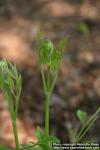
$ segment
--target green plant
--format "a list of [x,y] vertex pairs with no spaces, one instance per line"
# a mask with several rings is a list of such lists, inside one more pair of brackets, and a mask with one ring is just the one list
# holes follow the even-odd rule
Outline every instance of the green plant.
[[[19,146],[18,134],[17,130],[16,121],[18,106],[20,93],[21,91],[21,77],[18,73],[15,65],[13,65],[8,61],[4,60],[0,62],[0,73],[1,71],[0,78],[0,87],[3,91],[5,96],[8,101],[9,110],[12,122],[14,135],[16,150],[23,149],[38,149],[36,148],[43,150],[51,150],[52,148],[52,142],[57,142],[60,140],[53,136],[50,136],[49,133],[49,108],[50,98],[56,81],[58,76],[59,68],[61,60],[63,53],[63,51],[59,51],[54,47],[52,42],[42,36],[39,38],[39,42],[38,44],[39,48],[40,64],[41,71],[43,82],[45,95],[46,97],[45,116],[45,132],[38,128],[36,132],[37,139],[40,140],[36,143],[32,142],[28,144],[26,144]],[[68,39],[69,38],[64,38],[66,39],[60,41],[59,45],[59,49],[63,50],[65,45],[65,43]],[[52,81],[51,75],[52,71],[54,74],[54,78]],[[45,66],[47,70],[47,74],[45,74]],[[15,100],[15,105],[14,102],[14,98]]]
[[77,112],[77,116],[79,119],[82,125],[82,126],[79,132],[78,131],[78,135],[77,133],[76,135],[75,141],[77,142],[81,141],[81,140],[85,135],[94,123],[97,119],[98,117],[99,112],[100,114],[100,106],[95,113],[90,117],[88,117],[87,113],[83,111],[79,110]]
[[[12,122],[13,129],[15,142],[16,148],[16,150],[19,150],[19,144],[18,135],[16,122],[17,114],[19,99],[21,91],[21,75],[19,74],[18,73],[15,65],[13,65],[9,62],[8,62],[5,60],[1,61],[0,62],[0,87],[4,93],[5,96],[8,102],[8,105],[11,118]],[[14,99],[15,101],[15,106],[14,103]]]
[[3,145],[0,145],[0,150],[11,150]]
[[79,32],[85,34],[89,34],[90,32],[90,30],[87,24],[83,22],[81,22],[77,24],[76,27]]
[[[21,82],[22,84],[21,76],[17,71],[16,66],[11,64],[9,61],[4,60],[0,61],[0,87],[4,93],[5,96],[7,100],[13,128],[16,150],[55,150],[53,146],[52,147],[52,143],[60,143],[60,141],[57,137],[49,135],[49,108],[50,100],[59,72],[59,68],[63,54],[63,50],[65,46],[65,44],[68,40],[68,37],[64,39],[59,42],[58,50],[54,47],[53,43],[42,35],[40,34],[38,37],[39,58],[40,62],[40,66],[43,83],[45,98],[46,99],[45,104],[45,128],[44,132],[39,126],[36,131],[37,142],[31,142],[27,144],[19,145],[18,135],[16,122],[18,107],[21,90]],[[79,110],[77,112],[77,116],[80,121],[82,126],[80,130],[73,132],[73,130],[71,126],[69,126],[70,133],[72,138],[73,138],[72,142],[80,142],[84,136],[96,120],[100,111],[100,106],[95,113],[90,117],[88,117],[87,113],[83,111]],[[0,150],[8,150],[8,148],[2,145],[0,145]],[[62,148],[59,148],[59,150],[62,150]],[[15,104],[14,102],[15,99]]]
[[[68,40],[68,37],[60,41],[58,49],[60,50],[58,50],[56,49],[51,41],[52,40],[47,39],[42,35],[43,36],[39,36],[39,40],[38,44],[39,52],[40,66],[43,83],[45,96],[46,97],[45,112],[45,133],[48,137],[49,133],[49,106],[50,100],[52,93],[53,90],[58,76],[59,70],[59,68],[63,54],[63,50],[65,46],[65,44]],[[51,73],[53,73],[53,77],[51,77]]]
[[[41,150],[53,150],[52,143],[54,142],[59,143],[60,141],[57,137],[49,135],[49,108],[50,100],[56,81],[58,76],[59,70],[59,68],[63,54],[63,50],[65,46],[65,44],[68,40],[68,37],[60,41],[59,44],[58,48],[59,50],[56,49],[51,41],[43,36],[43,34],[39,33],[38,36],[38,42],[39,54],[40,66],[41,74],[43,82],[44,91],[46,100],[45,103],[45,131],[43,131],[38,127],[36,131],[36,136],[38,140],[38,142],[37,143],[33,143],[33,142],[27,145],[26,145],[22,145],[22,149],[24,146],[24,150],[26,148],[27,149],[28,147],[28,149],[33,147],[34,149]],[[53,76],[51,75],[52,73],[53,75]]]

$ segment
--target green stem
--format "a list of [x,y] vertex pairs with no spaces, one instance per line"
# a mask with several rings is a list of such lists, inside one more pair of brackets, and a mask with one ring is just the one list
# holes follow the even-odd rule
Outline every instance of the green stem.
[[50,76],[51,68],[49,64],[48,67],[48,71],[47,84],[47,89],[49,93],[50,87],[50,83],[51,85],[50,80]]
[[50,93],[52,93],[54,87],[58,76],[58,72],[56,72],[55,77],[50,90]]
[[44,70],[43,66],[41,66],[41,72],[43,83],[45,93],[46,91],[47,93],[46,83],[45,79]]
[[19,95],[14,97],[16,98],[16,105],[15,110],[14,114],[15,112],[15,118],[17,118],[17,114],[19,101]]
[[80,136],[77,141],[78,142],[82,139],[87,132],[91,127],[93,124],[97,119],[97,117],[93,120],[92,120],[88,126]]
[[6,96],[9,102],[8,101],[9,107],[9,109],[11,117],[13,129],[14,137],[15,144],[16,146],[16,150],[19,150],[19,144],[18,135],[16,121],[16,111],[15,113],[14,108],[11,95],[9,93],[9,97],[7,94]]
[[50,98],[50,94],[48,93],[47,92],[46,97],[45,110],[45,133],[48,137],[49,135],[49,106]]
[[[100,106],[97,110],[90,118],[86,123],[87,124],[84,124],[79,133],[77,137],[76,142],[77,142],[84,136],[82,135],[86,135],[83,133],[86,133],[92,125],[95,121],[97,119],[94,119],[98,117],[97,116],[100,111]],[[85,128],[86,128],[86,129],[85,130]],[[87,129],[88,127],[88,130]]]
[[[57,79],[57,76],[58,76],[58,72],[55,74],[55,77],[54,80],[52,84],[51,87],[48,87],[48,92],[44,94],[46,94],[46,104],[45,104],[45,133],[47,136],[49,135],[49,103],[50,103],[50,96],[51,96],[55,83]],[[48,75],[48,80],[50,82],[50,76],[49,76],[50,74]],[[48,85],[50,85],[50,83]],[[50,73],[50,72],[49,72]]]
[[19,150],[19,145],[18,134],[16,122],[16,118],[15,120],[12,120],[13,129],[14,137],[16,148],[16,150]]

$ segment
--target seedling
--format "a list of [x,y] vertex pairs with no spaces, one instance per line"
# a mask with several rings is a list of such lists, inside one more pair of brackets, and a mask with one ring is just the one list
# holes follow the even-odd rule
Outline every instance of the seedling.
[[[49,135],[49,106],[50,100],[52,93],[53,90],[58,76],[59,70],[59,68],[63,54],[63,50],[65,46],[65,44],[68,40],[68,37],[60,41],[58,49],[60,50],[57,50],[57,48],[55,48],[52,42],[50,41],[52,40],[47,39],[42,35],[43,36],[39,36],[39,43],[38,41],[39,52],[40,66],[43,83],[45,96],[46,97],[45,112],[45,133],[48,137]],[[53,78],[51,78],[51,73],[53,73]],[[44,72],[47,71],[47,73]]]
[[[4,93],[5,96],[7,100],[10,114],[12,122],[13,129],[15,142],[16,148],[16,150],[19,150],[19,144],[18,135],[16,123],[17,113],[18,109],[19,99],[21,91],[21,75],[19,74],[18,73],[15,65],[13,65],[9,62],[8,62],[5,60],[1,61],[0,62],[0,87]],[[15,106],[14,103],[14,99],[15,101]]]
[[76,134],[76,138],[75,141],[77,142],[81,141],[81,140],[85,135],[94,123],[97,119],[98,117],[99,112],[100,114],[100,106],[95,113],[90,117],[88,117],[87,113],[83,111],[79,110],[77,112],[77,116],[82,124],[82,126],[78,134]]
[[[45,97],[46,101],[45,102],[45,131],[43,131],[39,126],[36,131],[37,142],[31,142],[27,144],[19,145],[18,135],[16,122],[18,107],[21,90],[21,82],[22,84],[21,76],[18,72],[15,65],[12,65],[11,62],[4,60],[0,61],[0,87],[4,93],[5,96],[7,100],[13,128],[16,150],[54,150],[53,146],[52,148],[52,143],[59,143],[60,141],[58,138],[49,134],[49,108],[50,100],[56,81],[58,77],[61,60],[63,56],[63,50],[65,46],[65,43],[68,42],[68,37],[67,37],[59,42],[59,44],[58,49],[54,47],[53,43],[42,35],[39,35],[38,38],[39,58],[40,62],[40,66],[43,83]],[[77,116],[82,126],[82,128],[77,132],[75,132],[75,137],[73,142],[77,142],[81,141],[84,136],[96,120],[100,111],[100,106],[95,113],[90,117],[88,117],[87,113],[83,111],[79,110],[77,112]],[[4,146],[0,145],[0,150],[10,150]],[[62,148],[59,148],[59,150],[62,150]],[[70,132],[71,134],[74,132]]]

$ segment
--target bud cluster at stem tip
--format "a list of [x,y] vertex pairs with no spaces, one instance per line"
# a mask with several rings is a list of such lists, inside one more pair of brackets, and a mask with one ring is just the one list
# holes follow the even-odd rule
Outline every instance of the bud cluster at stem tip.
[[68,41],[68,37],[65,38],[59,42],[58,48],[54,47],[53,42],[49,39],[45,38],[44,36],[40,34],[38,37],[39,40],[37,41],[39,41],[38,44],[39,51],[40,63],[42,66],[46,65],[52,69],[56,72],[58,71],[62,56],[63,56],[63,50],[67,41]]

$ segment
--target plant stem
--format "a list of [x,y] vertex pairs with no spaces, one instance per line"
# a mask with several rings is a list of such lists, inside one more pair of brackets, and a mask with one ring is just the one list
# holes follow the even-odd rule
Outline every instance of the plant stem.
[[51,94],[53,90],[58,76],[58,70],[55,75],[55,77],[52,84],[50,91]]
[[81,140],[90,128],[97,119],[97,117],[93,120],[92,121],[84,131],[80,136],[77,141],[78,142]]
[[17,130],[16,119],[15,119],[13,120],[12,121],[13,129],[14,137],[16,148],[16,150],[19,150],[19,145],[18,134]]
[[41,72],[43,83],[45,93],[46,91],[47,93],[46,83],[45,79],[44,70],[43,66],[41,64]]
[[[86,130],[89,129],[96,120],[97,116],[100,111],[100,106],[97,110],[90,118],[86,123],[87,124],[84,124],[79,133],[77,137],[76,142],[80,141],[81,139],[85,134],[88,130]],[[85,129],[85,128],[86,128],[86,129]]]
[[6,95],[9,101],[9,109],[11,117],[13,129],[14,137],[15,144],[16,146],[16,150],[19,150],[19,144],[18,135],[16,121],[17,114],[16,109],[14,112],[13,102],[12,104],[11,98],[12,100],[11,95],[8,96]]
[[50,95],[52,94],[48,93],[47,92],[46,97],[45,110],[45,133],[48,137],[49,135],[49,109]]
[[50,83],[51,85],[50,80],[50,76],[51,68],[49,64],[48,67],[48,71],[47,84],[47,89],[49,93],[50,87]]
[[[47,136],[49,136],[49,103],[50,103],[50,99],[54,86],[58,76],[58,72],[56,72],[54,80],[50,88],[50,70],[49,70],[49,72],[48,72],[48,82],[47,82],[48,84],[47,84],[47,89],[48,89],[47,93],[45,92],[45,95],[46,95],[46,104],[45,104],[45,133]],[[50,68],[49,68],[50,69]]]

